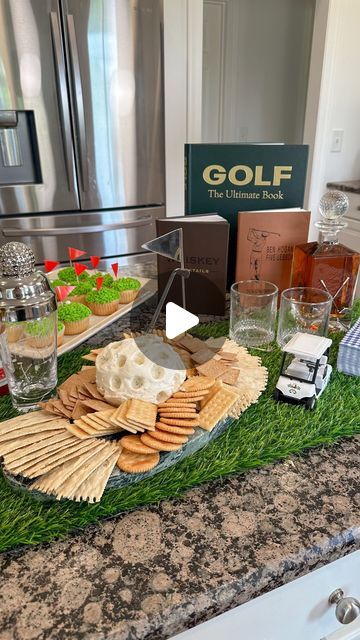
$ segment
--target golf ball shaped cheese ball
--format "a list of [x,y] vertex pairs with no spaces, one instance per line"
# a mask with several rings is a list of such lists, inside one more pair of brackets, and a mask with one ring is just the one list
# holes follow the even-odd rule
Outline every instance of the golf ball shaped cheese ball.
[[161,337],[152,335],[147,335],[134,339],[125,339],[119,342],[113,342],[106,346],[96,359],[96,383],[99,390],[110,403],[117,405],[130,398],[136,398],[155,403],[163,402],[179,389],[186,377],[186,372],[181,358],[169,344],[164,343]]

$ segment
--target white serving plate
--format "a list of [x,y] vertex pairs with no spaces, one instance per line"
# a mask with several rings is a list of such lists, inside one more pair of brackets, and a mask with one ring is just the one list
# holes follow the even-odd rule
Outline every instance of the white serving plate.
[[[152,296],[157,290],[157,280],[135,276],[141,283],[141,288],[137,297],[133,302],[126,304],[120,304],[118,310],[112,314],[107,316],[102,316],[90,315],[90,321],[89,328],[81,333],[76,335],[65,335],[63,344],[58,349],[58,357],[78,346],[85,341],[120,318]],[[51,273],[49,279],[52,280],[57,278],[57,271]]]

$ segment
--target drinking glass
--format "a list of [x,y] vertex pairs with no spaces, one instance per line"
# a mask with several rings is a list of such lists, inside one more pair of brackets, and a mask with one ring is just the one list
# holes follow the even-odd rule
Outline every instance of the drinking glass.
[[327,335],[330,314],[332,303],[332,296],[324,290],[308,287],[296,287],[284,290],[281,295],[278,325],[277,340],[280,347],[283,347],[291,338],[295,333],[300,332],[308,333],[322,336]]
[[248,347],[257,347],[268,349],[275,338],[275,329],[277,305],[278,290],[277,286],[269,282],[258,280],[245,280],[234,283],[231,287],[230,296],[230,338],[239,344]]

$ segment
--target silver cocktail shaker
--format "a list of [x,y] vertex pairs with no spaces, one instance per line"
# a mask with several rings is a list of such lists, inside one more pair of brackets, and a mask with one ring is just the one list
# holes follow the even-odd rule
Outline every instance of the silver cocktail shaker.
[[0,346],[3,363],[13,404],[18,411],[25,412],[36,407],[37,403],[50,397],[57,383],[57,307],[55,296],[45,275],[35,270],[35,259],[32,250],[23,243],[11,242],[0,248]]

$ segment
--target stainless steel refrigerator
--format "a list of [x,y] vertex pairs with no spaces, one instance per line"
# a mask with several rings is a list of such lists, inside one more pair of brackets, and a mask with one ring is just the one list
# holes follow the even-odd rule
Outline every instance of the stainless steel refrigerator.
[[144,255],[140,245],[155,236],[155,219],[165,215],[162,30],[162,0],[0,0],[0,221],[1,227],[0,244],[11,241],[22,241],[32,246],[39,264],[46,259],[67,261],[67,246],[74,246],[108,259],[121,257],[120,262],[138,261]]

